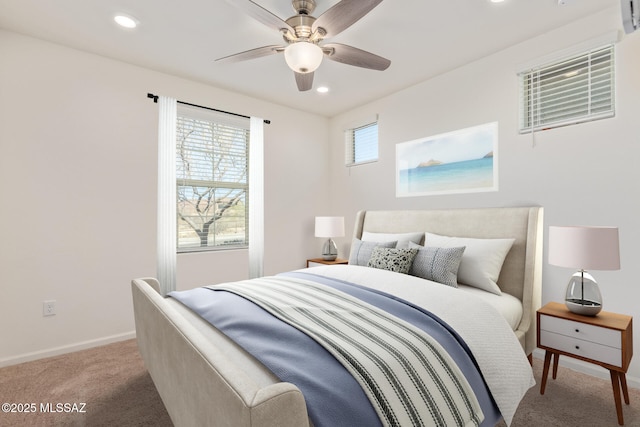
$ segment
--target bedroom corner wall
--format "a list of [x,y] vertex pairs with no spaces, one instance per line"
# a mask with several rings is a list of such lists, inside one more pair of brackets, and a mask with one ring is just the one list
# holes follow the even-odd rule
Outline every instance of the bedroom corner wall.
[[[539,205],[545,207],[545,240],[549,225],[612,225],[620,228],[621,271],[592,271],[601,286],[605,310],[628,314],[640,320],[640,292],[634,268],[640,258],[640,223],[640,169],[636,166],[640,153],[640,134],[638,130],[640,115],[640,33],[624,36],[616,47],[616,116],[612,118],[525,135],[518,134],[518,85],[516,71],[520,65],[573,46],[621,27],[619,7],[614,7],[559,29],[446,73],[384,98],[332,118],[330,124],[331,203],[345,219],[347,237],[337,240],[340,252],[348,253],[356,211],[364,209],[417,209]],[[395,144],[494,121],[499,121],[499,188],[498,192],[395,198]],[[347,123],[378,113],[380,156],[379,162],[350,168],[344,166],[343,128]],[[565,285],[573,271],[547,264],[545,243],[542,303],[564,300]],[[628,375],[629,384],[640,389],[640,339],[636,331],[635,352]],[[605,370],[561,357],[562,362],[595,375],[609,376]]]
[[[0,187],[2,210],[0,217],[0,281],[3,293],[0,299],[0,366],[133,337],[134,326],[130,286],[131,278],[155,275],[157,105],[145,96],[149,92],[171,96],[181,100],[270,119],[272,124],[265,126],[265,173],[266,275],[301,267],[318,249],[313,237],[313,220],[328,204],[328,188],[323,184],[327,171],[328,119],[190,81],[6,31],[0,30]],[[208,283],[244,279],[248,277],[247,252],[242,250],[178,255],[178,285],[181,290]],[[56,316],[42,317],[44,300],[56,300]]]

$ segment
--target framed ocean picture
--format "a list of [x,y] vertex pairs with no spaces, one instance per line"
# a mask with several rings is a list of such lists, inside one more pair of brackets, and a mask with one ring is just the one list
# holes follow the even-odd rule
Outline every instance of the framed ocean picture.
[[497,163],[498,141],[498,122],[493,122],[415,140],[396,144],[396,197],[422,196],[430,195],[498,191],[498,167]]

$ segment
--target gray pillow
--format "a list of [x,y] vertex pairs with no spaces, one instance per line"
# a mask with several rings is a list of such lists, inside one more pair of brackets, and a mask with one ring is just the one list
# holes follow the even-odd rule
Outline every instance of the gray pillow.
[[408,249],[382,248],[378,247],[373,250],[371,257],[368,262],[369,267],[377,268],[405,274],[409,272],[414,259],[419,249]]
[[365,231],[362,232],[361,240],[367,242],[382,242],[397,241],[396,248],[408,248],[409,241],[420,244],[424,237],[424,232],[402,233],[376,233]]
[[424,247],[410,243],[410,248],[419,248],[418,252],[414,260],[411,268],[409,274],[457,288],[457,272],[466,247],[459,247],[443,248],[435,247]]
[[352,243],[349,260],[349,264],[363,266],[367,266],[369,260],[373,251],[376,247],[393,248],[397,245],[397,241],[387,242],[364,242],[358,239],[354,238]]

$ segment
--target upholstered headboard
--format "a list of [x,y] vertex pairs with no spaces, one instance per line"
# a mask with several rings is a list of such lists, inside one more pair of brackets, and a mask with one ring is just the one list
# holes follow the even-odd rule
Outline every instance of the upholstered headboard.
[[361,238],[363,231],[382,233],[428,232],[448,236],[480,238],[514,238],[515,241],[505,260],[497,283],[503,292],[509,293],[523,302],[523,317],[516,333],[528,356],[536,346],[535,337],[535,314],[541,303],[542,250],[543,246],[543,207],[509,207],[504,208],[449,209],[437,210],[362,211],[357,214],[354,231],[354,238]]

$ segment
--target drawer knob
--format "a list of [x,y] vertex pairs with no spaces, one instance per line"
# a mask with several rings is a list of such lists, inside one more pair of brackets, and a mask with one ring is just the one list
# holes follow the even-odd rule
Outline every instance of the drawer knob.
[[579,333],[580,332],[578,328],[576,328],[575,331],[577,333]]
[[577,344],[575,347],[576,350],[579,350],[580,348],[579,344],[578,346]]

